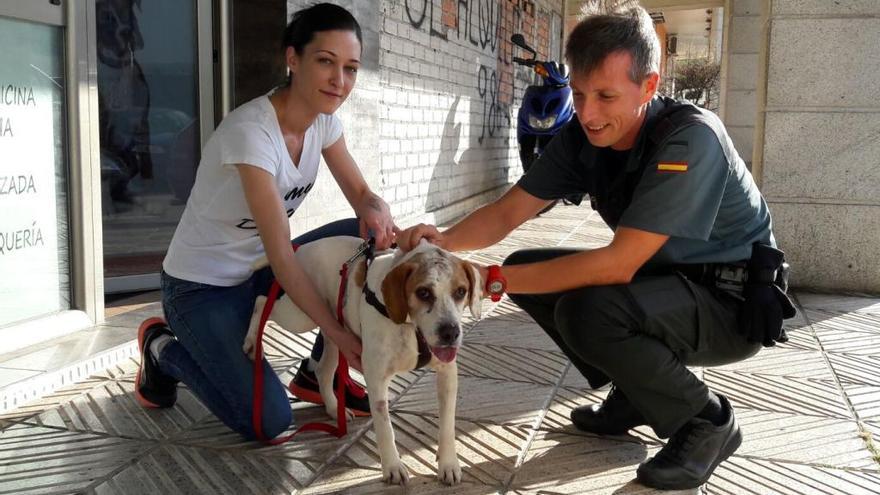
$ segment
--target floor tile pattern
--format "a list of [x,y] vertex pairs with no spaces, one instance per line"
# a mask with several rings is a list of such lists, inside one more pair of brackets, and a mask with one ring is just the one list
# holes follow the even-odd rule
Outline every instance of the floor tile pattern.
[[[137,361],[134,357],[0,416],[0,494],[74,493],[347,494],[399,493],[422,494],[630,494],[654,492],[634,480],[636,466],[662,446],[650,427],[641,427],[626,436],[602,438],[576,431],[567,418],[572,408],[602,400],[608,389],[593,390],[531,319],[506,298],[497,304],[484,303],[484,319],[470,322],[458,360],[459,388],[456,428],[458,455],[464,472],[461,486],[441,486],[436,477],[437,398],[433,371],[417,370],[397,377],[392,384],[390,398],[397,443],[412,479],[406,488],[383,485],[371,419],[359,418],[350,423],[348,436],[339,439],[320,433],[308,433],[287,444],[272,447],[246,441],[228,430],[181,385],[177,406],[166,410],[144,410],[132,397]],[[742,447],[698,492],[710,494],[845,494],[880,493],[880,394],[880,298],[796,292],[800,315],[786,324],[791,341],[762,351],[750,360],[723,367],[698,370],[709,385],[730,398],[746,438]],[[478,263],[499,263],[515,249],[534,247],[596,247],[606,244],[612,236],[589,207],[560,206],[529,222],[495,247],[466,256]],[[311,347],[315,334],[289,335],[272,326],[265,334],[265,352],[283,381],[289,380]],[[329,420],[321,407],[292,402],[298,423]],[[160,312],[156,305],[143,305],[116,320],[133,332],[140,318]]]

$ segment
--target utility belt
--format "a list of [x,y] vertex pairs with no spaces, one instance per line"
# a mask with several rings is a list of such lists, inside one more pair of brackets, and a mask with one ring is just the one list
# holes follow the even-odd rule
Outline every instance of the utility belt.
[[783,252],[770,246],[757,243],[752,247],[752,256],[749,260],[727,263],[684,264],[656,267],[640,270],[639,275],[658,275],[674,273],[682,276],[693,282],[725,293],[741,301],[737,313],[738,331],[746,336],[749,342],[761,343],[765,346],[772,346],[779,342],[786,342],[788,337],[783,325],[783,320],[796,316],[796,309],[787,294],[790,267],[785,261]]
[[742,299],[743,286],[750,281],[757,283],[773,284],[780,288],[783,292],[787,292],[790,269],[789,264],[784,262],[776,269],[763,269],[759,270],[749,269],[747,260],[736,262],[724,263],[680,264],[671,266],[672,271],[679,273],[689,280],[695,283],[727,292],[737,298]]

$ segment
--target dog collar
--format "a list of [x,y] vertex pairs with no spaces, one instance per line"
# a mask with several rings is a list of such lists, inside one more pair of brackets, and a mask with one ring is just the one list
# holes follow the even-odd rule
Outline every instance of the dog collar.
[[368,274],[370,266],[374,260],[375,256],[374,247],[375,249],[375,237],[371,236],[368,241],[364,242],[358,252],[353,259],[355,259],[362,254],[365,256],[365,269],[363,292],[367,302],[385,318],[389,318],[388,312],[384,304],[380,301],[376,295],[369,287],[367,283]]
[[416,327],[416,333],[418,348],[418,358],[416,366],[414,369],[419,369],[427,365],[431,361],[432,354],[425,340],[420,328]]

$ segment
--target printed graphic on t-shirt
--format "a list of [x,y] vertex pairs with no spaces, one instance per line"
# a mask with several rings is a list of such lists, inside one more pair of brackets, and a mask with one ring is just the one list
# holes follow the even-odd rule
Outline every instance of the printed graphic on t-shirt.
[[[315,183],[310,183],[306,186],[302,187],[295,187],[282,196],[285,201],[293,201],[307,194]],[[242,218],[236,225],[237,228],[247,230],[253,230],[257,229],[255,221],[250,218]],[[288,208],[286,212],[288,219],[292,216],[296,210],[296,208]]]
[[285,201],[289,201],[294,200],[298,198],[307,194],[313,186],[314,183],[310,183],[304,187],[295,187],[289,191],[283,196]]

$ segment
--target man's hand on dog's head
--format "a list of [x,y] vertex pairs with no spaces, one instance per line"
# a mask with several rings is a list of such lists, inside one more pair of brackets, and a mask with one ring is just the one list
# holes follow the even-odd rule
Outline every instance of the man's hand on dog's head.
[[398,247],[404,251],[409,251],[415,248],[423,238],[424,239],[444,249],[444,235],[433,225],[419,224],[398,232],[396,236]]

